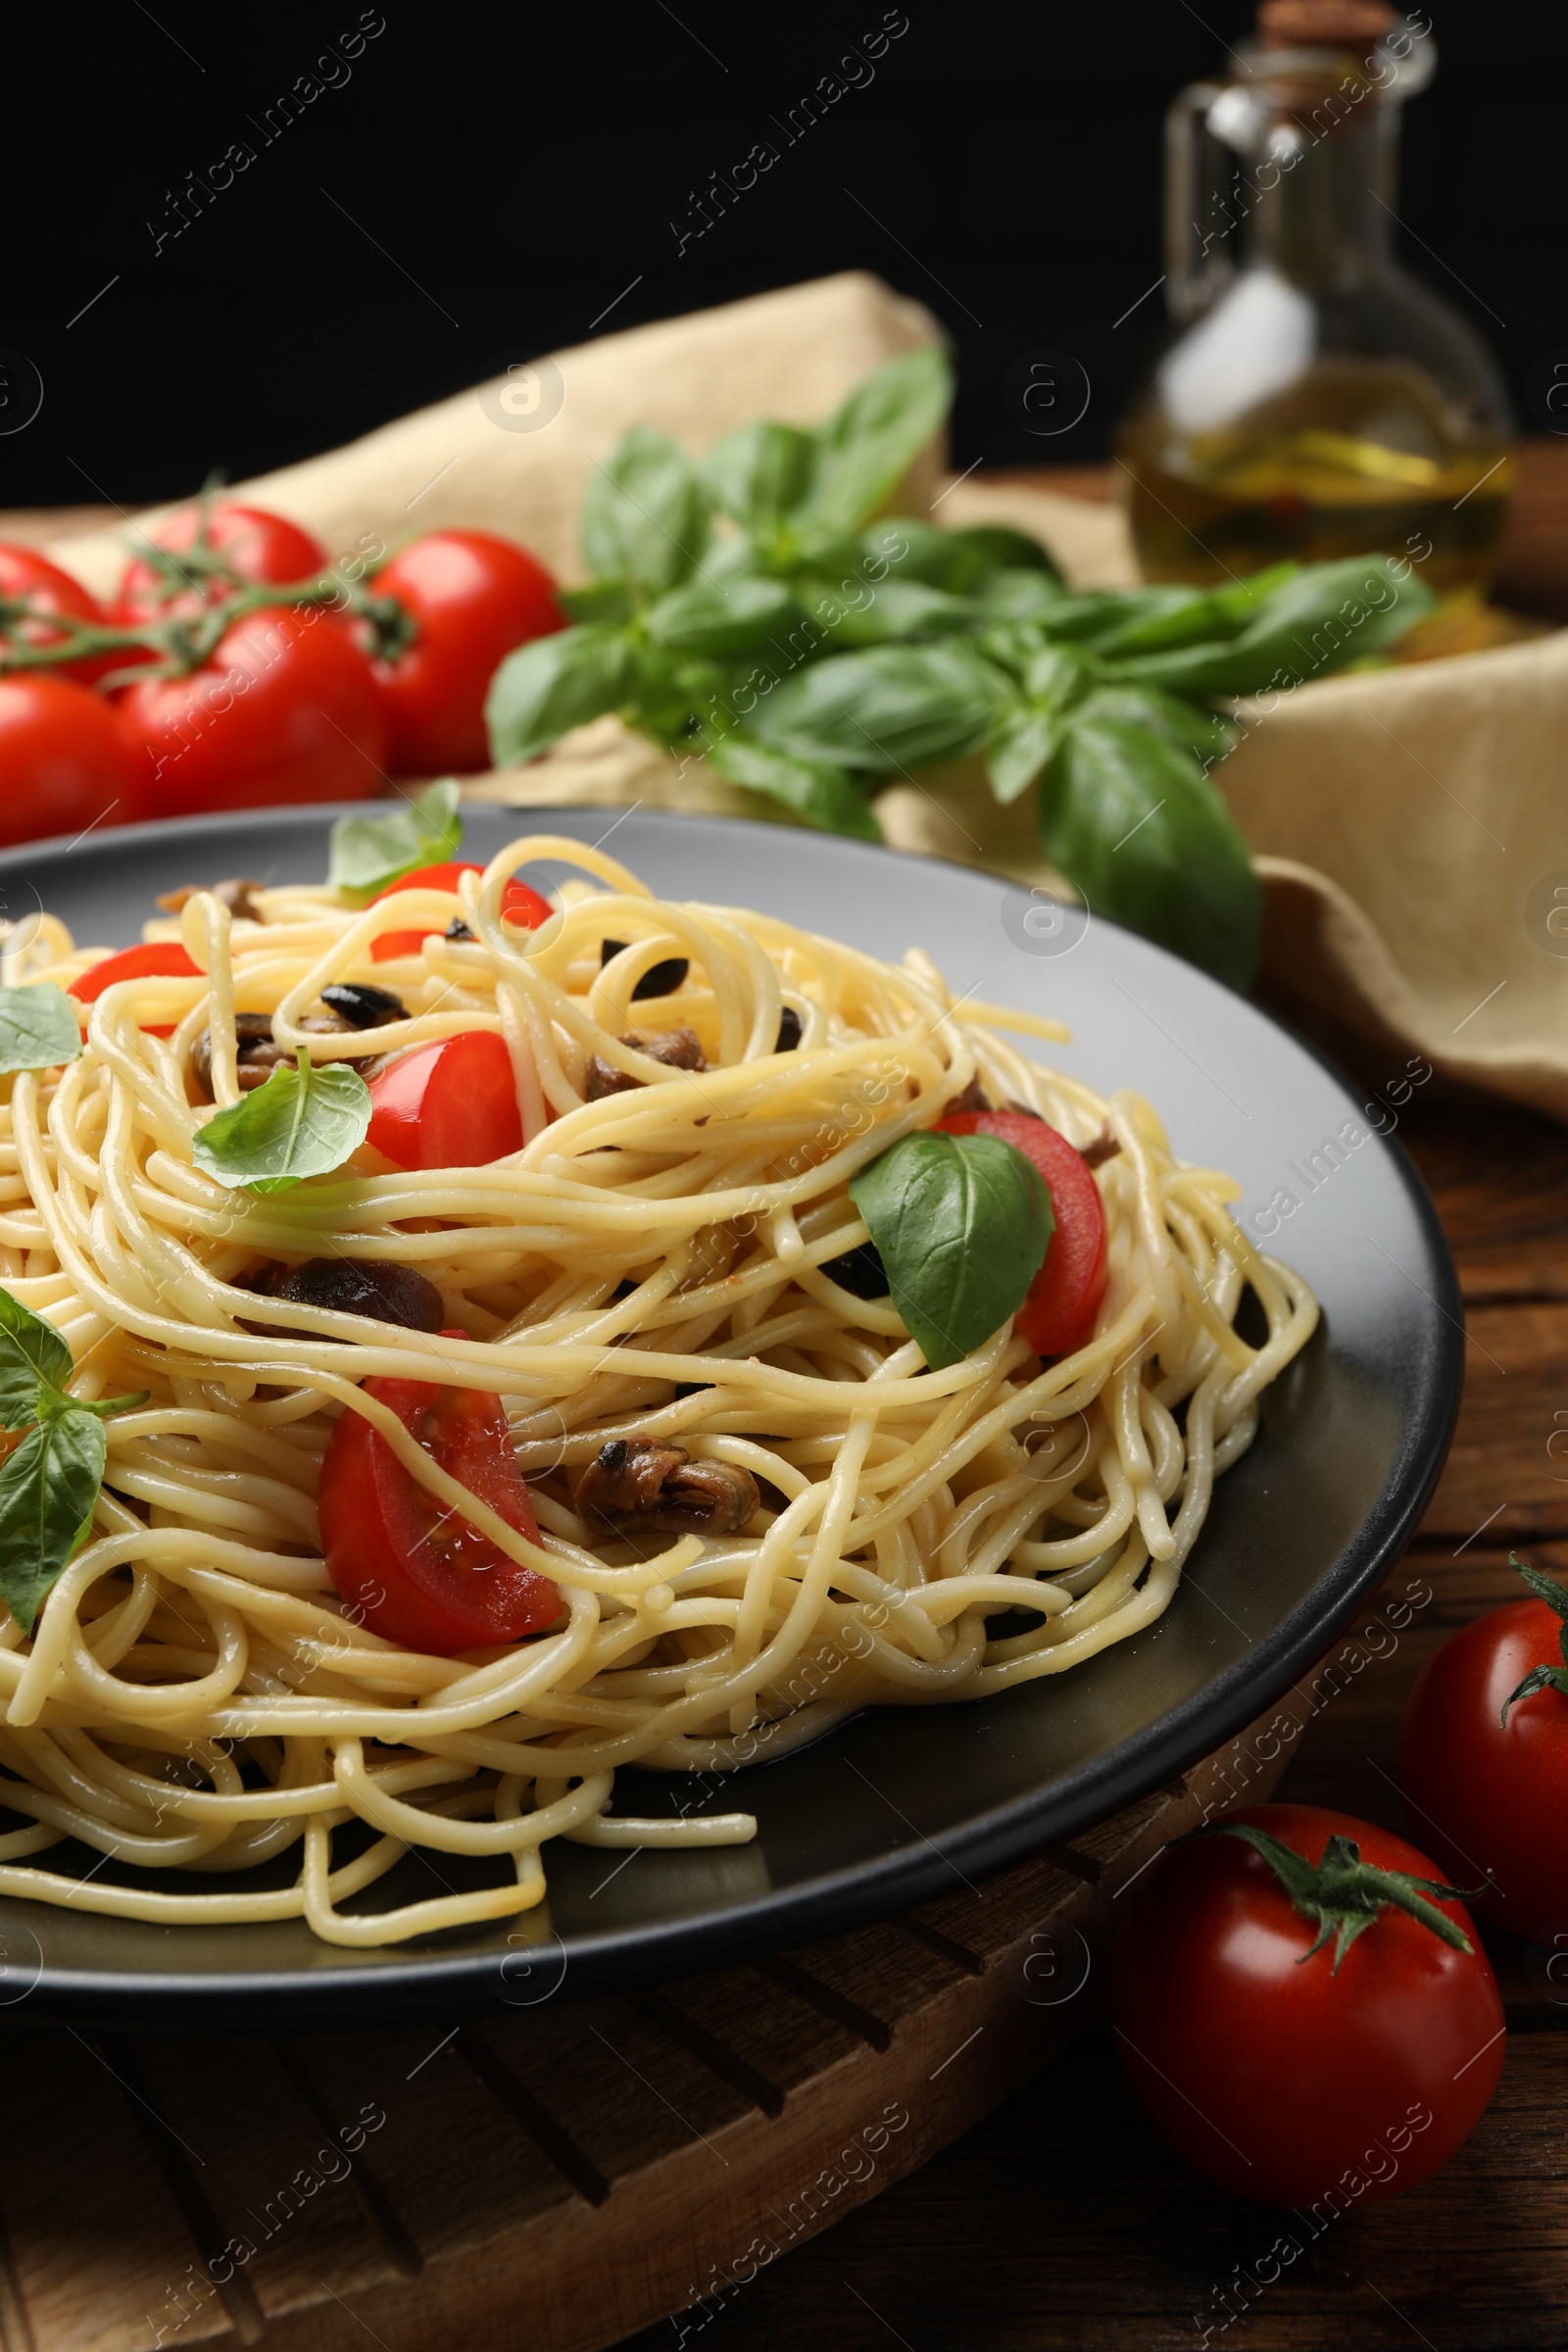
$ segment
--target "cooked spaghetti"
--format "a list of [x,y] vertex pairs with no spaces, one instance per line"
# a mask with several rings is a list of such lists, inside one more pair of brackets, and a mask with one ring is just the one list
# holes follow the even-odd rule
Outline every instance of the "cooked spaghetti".
[[[612,858],[564,838],[526,837],[458,884],[353,906],[327,887],[252,888],[231,909],[206,889],[146,936],[185,943],[196,975],[130,978],[92,1004],[80,1059],[12,1079],[0,1118],[0,1281],[70,1343],[78,1397],[149,1393],[107,1424],[108,1464],[92,1526],[26,1637],[7,1613],[0,1631],[2,1803],[23,1825],[0,1835],[0,1892],[169,1924],[304,1918],[327,1941],[368,1946],[522,1912],[542,1900],[547,1840],[620,1847],[740,1843],[755,1832],[743,1811],[637,1819],[611,1809],[616,1767],[706,1773],[787,1752],[863,1706],[977,1699],[1072,1667],[1161,1616],[1203,1523],[1215,1478],[1251,1443],[1261,1392],[1307,1341],[1318,1309],[1298,1276],[1256,1251],[1228,1212],[1234,1182],[1174,1158],[1153,1109],[1034,1065],[1006,1036],[1061,1037],[1056,1024],[951,996],[924,953],[894,965],[755,912],[658,900]],[[829,1270],[868,1240],[846,1185],[896,1139],[934,1123],[973,1092],[1031,1110],[1092,1154],[1108,1231],[1107,1286],[1088,1344],[1044,1361],[1008,1322],[959,1361],[931,1372],[889,1297],[863,1298]],[[367,1038],[320,1024],[323,987],[373,980],[406,1009],[372,1038],[389,1054],[470,1029],[497,1032],[510,1050],[524,1148],[494,1164],[391,1172],[365,1159],[273,1195],[223,1188],[192,1160],[200,1126],[238,1096],[246,1014],[289,1056],[363,1057]],[[454,1657],[397,1644],[344,1608],[324,1563],[315,1501],[323,1454],[341,1414],[364,1415],[430,1503],[556,1585],[560,1613],[528,1639]],[[538,1517],[537,1545],[455,1480],[363,1384],[396,1378],[499,1396]],[[708,1537],[614,1525],[578,1506],[585,1473],[618,1438],[665,1446],[748,1496],[746,1523]],[[441,1292],[440,1335],[256,1287],[255,1272],[327,1254],[416,1271]],[[492,1859],[494,1883],[379,1912],[352,1905],[408,1849]],[[47,915],[12,928],[4,979],[69,986],[99,960]],[[539,931],[503,920],[503,886],[539,860],[572,868]],[[26,1859],[67,1838],[114,1859],[111,1876],[57,1873]],[[677,1067],[645,1049],[650,1021],[699,1040],[701,1066]],[[247,1871],[300,1845],[293,1884],[247,1886]],[[420,921],[423,945],[373,962],[372,942]],[[1234,1321],[1250,1285],[1267,1334],[1250,1346]]]

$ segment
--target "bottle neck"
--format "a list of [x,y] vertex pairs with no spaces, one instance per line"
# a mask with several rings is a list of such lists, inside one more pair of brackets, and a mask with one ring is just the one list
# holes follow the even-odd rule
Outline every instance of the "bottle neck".
[[1253,191],[1247,258],[1307,291],[1351,284],[1392,269],[1397,160],[1398,109],[1369,96],[1337,117],[1322,106],[1276,115],[1250,175]]

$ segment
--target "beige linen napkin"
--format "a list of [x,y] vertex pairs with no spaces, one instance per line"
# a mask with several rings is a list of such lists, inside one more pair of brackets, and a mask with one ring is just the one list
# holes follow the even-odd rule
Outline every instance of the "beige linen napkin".
[[[1267,714],[1244,710],[1250,731],[1217,773],[1268,887],[1265,967],[1271,978],[1371,1038],[1419,1052],[1447,1073],[1568,1117],[1568,632],[1497,651],[1307,685]],[[823,415],[879,363],[937,334],[929,315],[865,274],[852,273],[611,337],[537,364],[532,375],[457,396],[338,451],[246,484],[236,493],[294,516],[337,552],[445,524],[514,532],[569,581],[582,576],[575,520],[589,471],[633,422],[659,425],[697,451],[758,415],[807,422]],[[721,783],[695,760],[680,764],[605,718],[527,767],[473,781],[478,796],[526,808],[562,803],[677,808],[790,821],[780,809]],[[950,525],[1005,517],[1038,534],[1076,585],[1123,585],[1137,576],[1118,511],[1024,487],[965,480],[942,486],[935,449],[906,481],[900,505]],[[1027,803],[999,810],[976,770],[962,768],[891,789],[877,803],[890,841],[1062,887],[1039,855]],[[93,586],[108,588],[124,557],[122,532],[72,539],[54,552]]]

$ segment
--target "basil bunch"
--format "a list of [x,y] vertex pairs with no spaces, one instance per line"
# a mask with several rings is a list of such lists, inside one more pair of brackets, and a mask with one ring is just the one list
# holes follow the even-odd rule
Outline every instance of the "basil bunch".
[[1035,541],[999,525],[950,531],[905,517],[873,520],[948,412],[953,384],[945,355],[930,347],[902,356],[873,375],[818,429],[760,421],[729,435],[698,465],[667,436],[638,427],[595,474],[583,510],[583,547],[594,580],[562,598],[575,625],[516,650],[496,670],[486,710],[496,763],[522,762],[607,710],[822,829],[878,840],[876,789],[923,767],[980,755],[999,802],[1035,790],[1042,846],[1091,906],[1242,986],[1255,967],[1261,896],[1245,843],[1205,772],[1235,738],[1210,699],[1280,690],[1379,653],[1434,607],[1427,588],[1383,557],[1269,570],[1217,591],[1179,586],[1069,593]]
[[104,1418],[144,1402],[146,1392],[95,1402],[69,1395],[74,1368],[70,1347],[55,1328],[0,1289],[0,1428],[26,1433],[0,1464],[0,1594],[24,1633],[32,1632],[41,1603],[89,1531],[107,1458]]

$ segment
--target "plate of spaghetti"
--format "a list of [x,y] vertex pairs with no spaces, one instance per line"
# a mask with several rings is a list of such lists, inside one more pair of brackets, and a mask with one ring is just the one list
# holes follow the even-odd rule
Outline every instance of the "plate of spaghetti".
[[1440,1469],[1457,1401],[1461,1343],[1454,1278],[1429,1201],[1375,1108],[1255,1006],[1134,936],[992,877],[785,828],[690,818],[472,808],[434,812],[278,810],[150,827],[7,857],[0,1022],[0,1926],[9,1982],[59,2014],[303,2018],[574,1993],[806,1940],[961,1885],[1110,1812],[1230,1737],[1307,1667],[1408,1539]]

